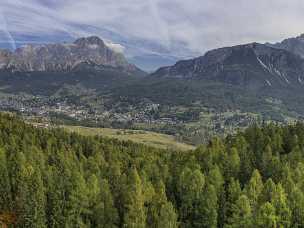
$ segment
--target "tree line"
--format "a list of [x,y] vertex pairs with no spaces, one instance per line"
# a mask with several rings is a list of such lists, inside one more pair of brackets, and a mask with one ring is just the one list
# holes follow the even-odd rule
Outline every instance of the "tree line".
[[97,137],[86,137],[73,133],[68,133],[61,129],[37,129],[10,115],[0,114],[0,224],[12,227],[85,227],[118,228],[158,228],[223,227],[227,228],[252,227],[270,228],[279,227],[304,227],[304,126],[301,122],[290,126],[277,126],[273,124],[249,127],[246,131],[223,139],[215,138],[193,151],[183,152],[157,149],[138,144]]

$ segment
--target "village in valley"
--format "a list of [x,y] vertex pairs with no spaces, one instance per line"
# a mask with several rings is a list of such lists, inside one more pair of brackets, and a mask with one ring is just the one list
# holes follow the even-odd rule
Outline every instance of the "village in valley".
[[144,100],[135,106],[127,105],[122,109],[114,105],[109,108],[105,106],[91,106],[86,103],[81,104],[73,102],[69,99],[60,97],[58,98],[42,96],[32,96],[24,94],[14,95],[0,95],[0,106],[2,111],[9,111],[16,112],[25,119],[36,124],[37,126],[46,128],[52,125],[74,125],[94,127],[118,128],[147,130],[176,135],[188,135],[189,138],[201,138],[201,134],[211,136],[215,134],[225,135],[229,131],[235,131],[257,122],[259,118],[256,114],[250,113],[244,113],[240,111],[228,111],[219,113],[214,110],[205,108],[195,108],[189,111],[182,107],[165,107],[154,103],[148,100]]

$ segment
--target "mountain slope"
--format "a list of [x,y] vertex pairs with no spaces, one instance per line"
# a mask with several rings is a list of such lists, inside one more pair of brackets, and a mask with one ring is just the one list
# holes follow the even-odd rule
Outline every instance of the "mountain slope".
[[91,36],[93,37],[81,38],[72,43],[56,44],[34,45],[26,45],[17,49],[13,52],[6,50],[0,50],[0,69],[8,69],[13,71],[26,72],[40,71],[58,72],[62,72],[74,70],[79,64],[87,63],[91,65],[103,66],[109,66],[119,68],[124,72],[133,73],[143,73],[135,66],[128,63],[123,54],[116,52],[108,47],[106,45],[101,39],[95,36]]
[[304,61],[298,56],[288,51],[274,48],[261,44],[255,43],[250,44],[224,48],[213,50],[208,52],[203,56],[195,59],[177,62],[174,66],[161,68],[151,76],[158,77],[192,79],[202,79],[226,83],[241,86],[245,88],[254,90],[267,87],[272,88],[276,88],[279,86],[296,86],[296,87],[304,85]]
[[94,66],[85,64],[81,64],[74,70],[70,72],[20,72],[0,71],[0,92],[10,93],[14,94],[25,93],[33,95],[45,95],[50,96],[52,95],[62,88],[69,85],[71,86],[80,85],[86,88],[96,90],[100,92],[103,92],[113,87],[120,86],[125,86],[130,83],[133,83],[143,77],[127,73],[118,68],[107,66]]

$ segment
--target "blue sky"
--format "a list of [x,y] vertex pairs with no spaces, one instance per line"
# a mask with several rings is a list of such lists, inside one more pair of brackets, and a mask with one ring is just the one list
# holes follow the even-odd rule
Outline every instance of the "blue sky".
[[115,47],[122,50],[124,45],[121,40],[131,40],[142,41],[165,47],[169,50],[186,50],[190,53],[202,53],[209,49],[254,41],[261,42],[270,42],[279,41],[285,38],[296,36],[304,32],[303,22],[304,18],[304,0],[299,0],[186,0],[62,0],[0,0],[0,39],[9,40],[14,47],[17,35],[27,36],[31,43],[31,37],[53,37],[58,40],[62,37],[77,37],[91,35],[105,36],[103,31],[109,31],[116,35],[111,42],[111,34],[105,38]]

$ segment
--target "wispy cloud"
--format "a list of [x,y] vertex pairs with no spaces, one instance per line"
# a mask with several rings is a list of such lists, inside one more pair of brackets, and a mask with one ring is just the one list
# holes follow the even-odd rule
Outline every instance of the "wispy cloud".
[[91,34],[92,30],[88,30],[86,26],[92,26],[97,29],[93,31],[98,35],[98,29],[107,29],[128,39],[147,40],[166,47],[170,50],[178,50],[181,45],[190,51],[203,52],[212,48],[255,41],[261,42],[276,41],[288,37],[297,35],[304,31],[302,24],[304,20],[304,0],[257,0],[253,1],[243,0],[235,0],[231,1],[223,0],[123,0],[63,0],[0,0],[0,30],[6,34],[8,40],[14,45],[11,34],[36,35],[46,34],[50,35],[61,32],[68,34],[72,37],[76,37]]
[[6,38],[6,42],[8,42],[14,50],[16,47],[16,43],[14,39],[11,34],[7,25],[7,21],[4,15],[1,11],[0,9],[0,28]]

